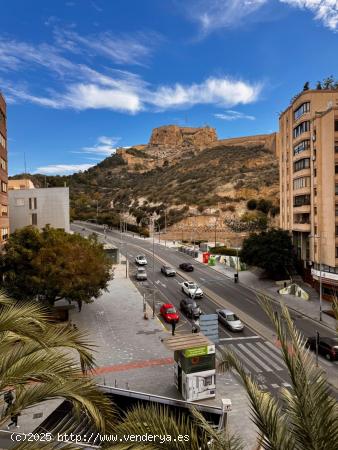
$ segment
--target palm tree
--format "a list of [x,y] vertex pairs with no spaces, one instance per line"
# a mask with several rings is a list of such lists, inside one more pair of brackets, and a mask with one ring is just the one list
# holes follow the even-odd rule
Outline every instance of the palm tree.
[[[16,302],[6,297],[4,293],[0,293],[0,408],[2,412],[0,418],[0,425],[4,425],[9,419],[11,415],[15,415],[28,408],[50,399],[66,399],[72,404],[75,416],[85,414],[100,432],[109,432],[116,417],[110,400],[96,388],[94,381],[86,374],[94,368],[93,348],[85,334],[67,325],[52,323],[50,315],[47,310],[37,303]],[[4,398],[3,394],[10,390],[15,390],[15,400],[9,408],[5,409]],[[25,445],[25,448],[38,448],[36,443],[31,447]]]

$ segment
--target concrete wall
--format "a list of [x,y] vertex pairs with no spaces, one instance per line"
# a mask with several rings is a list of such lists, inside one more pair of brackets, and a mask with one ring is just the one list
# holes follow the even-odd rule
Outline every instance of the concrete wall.
[[[48,224],[54,228],[61,228],[68,232],[70,231],[69,206],[69,187],[63,188],[49,188],[29,189],[13,190],[9,191],[9,212],[11,233],[15,230],[32,224],[32,214],[36,214],[37,222],[37,227],[41,229]],[[33,200],[30,208],[29,199],[36,198],[36,209]]]

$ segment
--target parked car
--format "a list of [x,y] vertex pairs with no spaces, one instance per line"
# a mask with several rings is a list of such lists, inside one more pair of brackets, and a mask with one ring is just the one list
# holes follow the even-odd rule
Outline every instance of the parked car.
[[180,310],[184,312],[186,316],[191,318],[192,319],[198,319],[202,313],[202,311],[194,300],[190,298],[186,298],[181,300],[180,305]]
[[228,328],[232,331],[241,331],[245,328],[243,324],[236,314],[235,315],[232,311],[225,309],[217,309],[216,312],[218,314],[218,318],[219,322],[226,326]]
[[147,274],[146,270],[142,267],[139,267],[137,270],[136,275],[136,279],[139,281],[143,281],[147,280]]
[[139,255],[135,257],[135,263],[139,265],[147,265],[147,261],[145,256],[143,255]]
[[172,267],[164,265],[161,268],[161,272],[168,277],[169,276],[175,276],[176,274],[176,272]]
[[198,287],[196,283],[188,281],[186,281],[182,283],[182,292],[183,292],[191,298],[202,298],[204,294],[203,293],[202,289]]
[[187,272],[192,272],[194,269],[193,265],[189,263],[181,263],[179,266],[180,269]]
[[[322,355],[327,359],[332,361],[334,360],[338,360],[338,338],[324,337],[319,336],[318,345],[318,353]],[[316,337],[309,337],[306,342],[306,346],[310,348],[311,350],[316,351]]]
[[160,313],[166,322],[170,323],[175,322],[177,323],[179,320],[179,315],[176,310],[176,309],[173,304],[167,303],[169,304],[163,304],[160,310]]

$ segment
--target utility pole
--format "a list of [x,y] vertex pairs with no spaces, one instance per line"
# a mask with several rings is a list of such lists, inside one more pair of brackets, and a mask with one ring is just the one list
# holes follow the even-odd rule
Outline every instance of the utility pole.
[[98,225],[98,221],[99,207],[98,200],[96,200],[96,222]]
[[154,237],[155,231],[155,225],[154,227],[155,221],[153,216],[151,217],[152,221],[152,238],[153,236],[152,243],[152,270],[153,288],[153,313],[152,317],[154,320],[155,316],[155,288],[154,271],[155,251],[155,241]]

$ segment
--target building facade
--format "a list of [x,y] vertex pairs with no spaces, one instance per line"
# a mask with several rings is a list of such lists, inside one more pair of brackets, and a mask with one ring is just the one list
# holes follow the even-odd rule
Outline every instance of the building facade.
[[9,231],[8,204],[8,169],[7,146],[7,133],[6,110],[6,103],[4,98],[0,92],[0,206],[1,210],[0,219],[0,247],[8,239]]
[[10,179],[12,180],[8,180],[8,190],[28,189],[34,189],[35,187],[33,183],[30,179]]
[[310,282],[318,289],[320,274],[322,279],[323,297],[329,299],[338,287],[338,90],[305,90],[295,98],[287,109],[281,114],[279,124],[279,133],[277,139],[277,153],[280,165],[280,227],[292,233],[294,245],[305,279]]
[[42,229],[48,224],[54,228],[61,228],[68,232],[70,231],[69,202],[69,187],[62,188],[43,188],[21,189],[12,189],[8,191],[9,205],[9,215],[11,232],[26,226],[32,225]]

